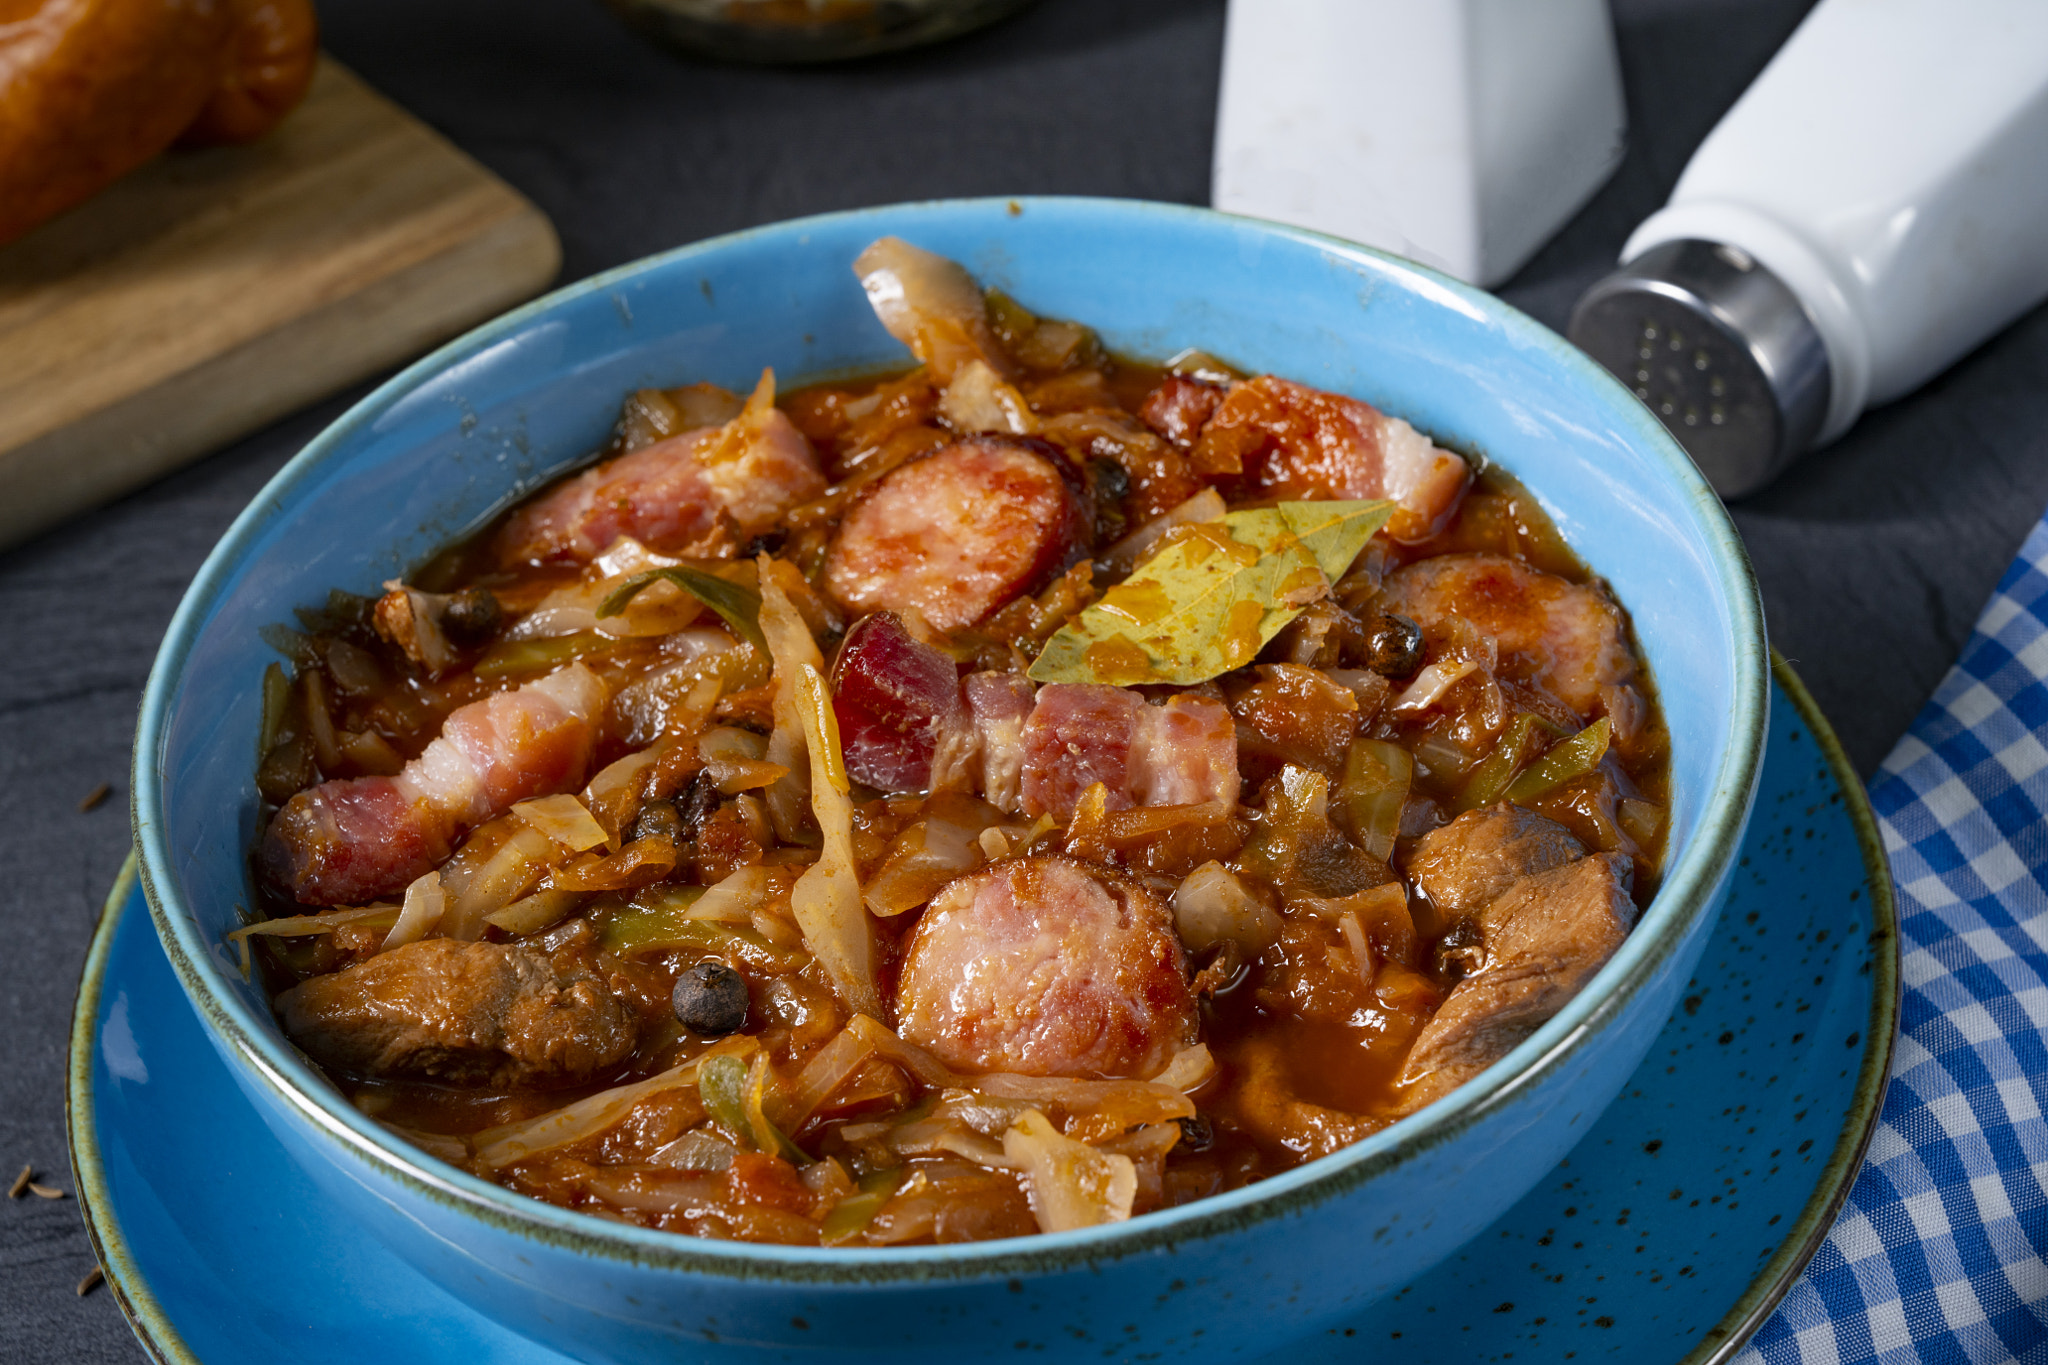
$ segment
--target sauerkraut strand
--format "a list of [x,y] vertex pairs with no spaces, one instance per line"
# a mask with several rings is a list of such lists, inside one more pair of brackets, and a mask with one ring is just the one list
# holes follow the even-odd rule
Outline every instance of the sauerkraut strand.
[[800,717],[809,750],[812,810],[823,836],[822,856],[800,877],[791,895],[791,909],[804,935],[805,946],[816,956],[842,999],[857,1012],[880,1020],[882,1007],[874,969],[874,946],[870,918],[862,901],[851,839],[852,813],[849,784],[840,751],[837,723],[826,684],[816,666],[803,662],[795,671]]
[[804,760],[807,742],[797,694],[797,677],[801,669],[822,670],[823,658],[809,629],[784,586],[783,574],[796,575],[794,568],[763,553],[758,560],[761,603],[759,621],[774,671],[773,728],[763,759],[790,770],[763,793],[778,838],[786,842],[804,842],[804,807],[811,786]]

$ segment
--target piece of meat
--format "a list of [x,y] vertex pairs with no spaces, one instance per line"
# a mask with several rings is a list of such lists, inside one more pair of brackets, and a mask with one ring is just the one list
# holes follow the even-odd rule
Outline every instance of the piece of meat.
[[739,543],[770,528],[789,509],[820,496],[827,486],[809,442],[772,403],[772,388],[764,401],[759,390],[742,413],[724,426],[693,429],[588,469],[520,508],[499,531],[494,544],[499,563],[555,562],[588,563],[624,536],[664,553],[731,554]]
[[941,733],[963,725],[961,690],[955,663],[937,648],[915,640],[894,612],[878,612],[861,619],[848,630],[832,669],[833,706],[838,719],[846,768],[854,779],[887,792],[922,792],[932,786],[933,760]]
[[1014,814],[1021,810],[1024,755],[1023,730],[1035,704],[1035,685],[1022,673],[989,671],[970,674],[960,682],[962,708],[941,731],[931,770],[931,789],[974,791],[1001,810]]
[[1288,762],[1334,776],[1340,773],[1361,719],[1360,693],[1312,667],[1285,663],[1257,665],[1255,680],[1231,697],[1231,711],[1243,728],[1239,739],[1247,755],[1255,754],[1270,761],[1275,769]]
[[899,1033],[956,1068],[1042,1076],[1150,1078],[1197,1035],[1197,1014],[1170,908],[1152,890],[1062,855],[1010,859],[952,881],[931,903],[917,924],[901,969],[896,997]]
[[459,707],[444,723],[442,733],[396,776],[328,781],[292,796],[269,825],[259,852],[259,865],[267,877],[302,903],[325,905],[357,903],[395,894],[448,856],[454,838],[522,800],[573,788],[583,780],[606,699],[605,685],[579,663],[531,684]]
[[1237,731],[1226,706],[1211,697],[1181,694],[1158,706],[1146,705],[1139,714],[1137,728],[1130,745],[1126,771],[1128,789],[1136,805],[1143,806],[1190,805],[1217,802],[1234,807],[1240,790]]
[[567,1084],[588,1080],[623,1060],[637,1042],[638,1020],[634,1010],[587,967],[520,946],[435,938],[409,943],[329,975],[311,977],[277,996],[275,1005],[289,1038],[322,1065],[370,1077],[415,1079],[499,1089]]
[[1631,861],[1620,854],[1598,854],[1521,878],[1478,913],[1486,965],[1457,984],[1418,1037],[1402,1074],[1404,1111],[1429,1103],[1501,1058],[1565,1006],[1621,945],[1638,914],[1631,896]]
[[1038,691],[1036,703],[1022,730],[1023,762],[1021,797],[1025,814],[1047,813],[1066,821],[1087,789],[1098,781],[1107,786],[1107,809],[1220,802],[1235,805],[1239,792],[1236,728],[1225,705],[1210,697],[1186,694],[1173,696],[1164,706],[1151,706],[1135,691],[1098,684],[1048,684]]
[[1055,448],[1030,438],[982,436],[963,440],[898,467],[869,490],[842,521],[830,545],[824,568],[825,587],[850,611],[915,610],[939,631],[953,631],[978,622],[1016,595],[1033,591],[1089,547],[1094,519],[1082,496],[1077,472]]
[[1563,826],[1530,811],[1504,802],[1468,812],[1421,837],[1407,861],[1407,875],[1441,913],[1454,917],[1478,913],[1521,878],[1559,868],[1586,855],[1586,847]]
[[926,363],[935,382],[944,387],[965,364],[979,359],[1002,378],[1014,378],[1016,370],[990,325],[983,293],[963,266],[890,235],[870,244],[852,264],[875,313],[889,333]]
[[1225,396],[1225,390],[1216,385],[1171,374],[1149,393],[1140,408],[1138,416],[1153,430],[1182,450],[1190,449]]
[[1434,644],[1452,617],[1462,618],[1493,639],[1499,650],[1501,676],[1542,686],[1575,712],[1583,722],[1602,705],[1603,689],[1629,681],[1636,669],[1620,609],[1604,591],[1592,584],[1575,584],[1511,558],[1490,554],[1458,554],[1426,558],[1388,575],[1382,592],[1381,609],[1416,620]]
[[1443,528],[1472,479],[1468,465],[1456,454],[1435,446],[1405,421],[1384,414],[1362,402],[1267,375],[1235,384],[1195,441],[1191,457],[1196,469],[1224,476],[1223,491],[1232,502],[1255,498],[1302,499],[1390,499],[1401,505],[1387,525],[1387,535],[1403,543],[1423,540]]

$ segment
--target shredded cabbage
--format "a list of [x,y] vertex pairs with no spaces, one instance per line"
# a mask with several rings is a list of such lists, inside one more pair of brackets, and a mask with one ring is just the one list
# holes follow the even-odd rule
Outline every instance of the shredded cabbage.
[[483,1131],[472,1139],[480,1164],[498,1169],[554,1148],[600,1134],[622,1120],[640,1101],[665,1091],[696,1085],[701,1068],[721,1057],[745,1057],[760,1047],[757,1038],[736,1034],[720,1041],[695,1058],[646,1080],[612,1088],[545,1114]]
[[841,753],[837,722],[824,680],[815,666],[800,664],[796,673],[801,718],[810,751],[812,808],[823,837],[823,854],[801,875],[791,895],[791,908],[809,949],[820,962],[842,999],[856,1011],[879,1019],[883,1011],[874,972],[874,950],[870,922],[862,900],[851,841],[852,808],[849,782]]
[[1059,1232],[1129,1219],[1138,1186],[1135,1165],[1129,1156],[1104,1152],[1061,1135],[1041,1112],[1029,1109],[1003,1137],[1003,1153],[1023,1171],[1031,1208],[1042,1232]]

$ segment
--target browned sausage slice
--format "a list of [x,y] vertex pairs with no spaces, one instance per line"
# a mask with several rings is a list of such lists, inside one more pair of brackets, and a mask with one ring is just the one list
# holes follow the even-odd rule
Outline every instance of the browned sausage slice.
[[961,1070],[1075,1077],[1151,1077],[1196,1036],[1196,1009],[1168,905],[1145,887],[1060,855],[1007,860],[953,881],[934,899],[916,927],[899,979],[896,1002],[900,1034]]
[[1043,442],[1011,437],[983,436],[957,442],[894,470],[859,502],[840,525],[828,553],[824,580],[833,594],[853,612],[914,610],[938,630],[949,631],[976,623],[1009,599],[1035,588],[1087,547],[1091,522],[1065,458]]
[[1535,682],[1586,719],[1602,704],[1606,689],[1628,682],[1636,671],[1620,608],[1598,586],[1574,583],[1502,555],[1454,554],[1428,558],[1406,566],[1388,577],[1381,607],[1419,622],[1426,632],[1434,632],[1453,616],[1464,618],[1497,641],[1501,656],[1501,676]]

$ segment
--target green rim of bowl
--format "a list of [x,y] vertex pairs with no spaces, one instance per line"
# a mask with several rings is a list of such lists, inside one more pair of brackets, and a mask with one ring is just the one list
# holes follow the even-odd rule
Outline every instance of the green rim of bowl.
[[[1584,1042],[1623,1012],[1700,922],[1735,861],[1759,775],[1768,726],[1769,675],[1760,596],[1742,544],[1722,504],[1663,425],[1612,376],[1561,337],[1485,292],[1399,257],[1313,232],[1187,206],[1121,200],[1009,198],[887,206],[790,221],[692,244],[591,277],[505,314],[420,360],[378,388],[309,443],[252,501],[209,555],[175,614],[145,688],[134,760],[132,808],[141,884],[168,958],[203,1020],[278,1098],[337,1146],[339,1160],[368,1167],[419,1197],[503,1231],[597,1258],[730,1279],[848,1285],[1033,1276],[1181,1246],[1315,1207],[1465,1133],[1532,1084],[1564,1067]],[[312,1067],[232,993],[190,913],[172,895],[172,861],[160,835],[163,801],[152,742],[160,743],[180,685],[184,658],[230,578],[243,547],[356,430],[373,422],[420,383],[501,342],[541,314],[579,296],[610,289],[652,268],[717,252],[759,236],[801,237],[852,221],[891,217],[893,230],[914,231],[918,213],[988,212],[993,220],[1061,210],[1095,211],[1131,221],[1206,222],[1306,245],[1331,257],[1393,277],[1491,324],[1612,398],[1614,419],[1634,443],[1660,460],[1714,552],[1732,615],[1733,732],[1703,803],[1701,822],[1636,930],[1588,989],[1512,1053],[1441,1101],[1352,1147],[1244,1189],[1109,1226],[1001,1243],[861,1250],[709,1244],[681,1235],[610,1223],[511,1193],[412,1149],[350,1109]]]

